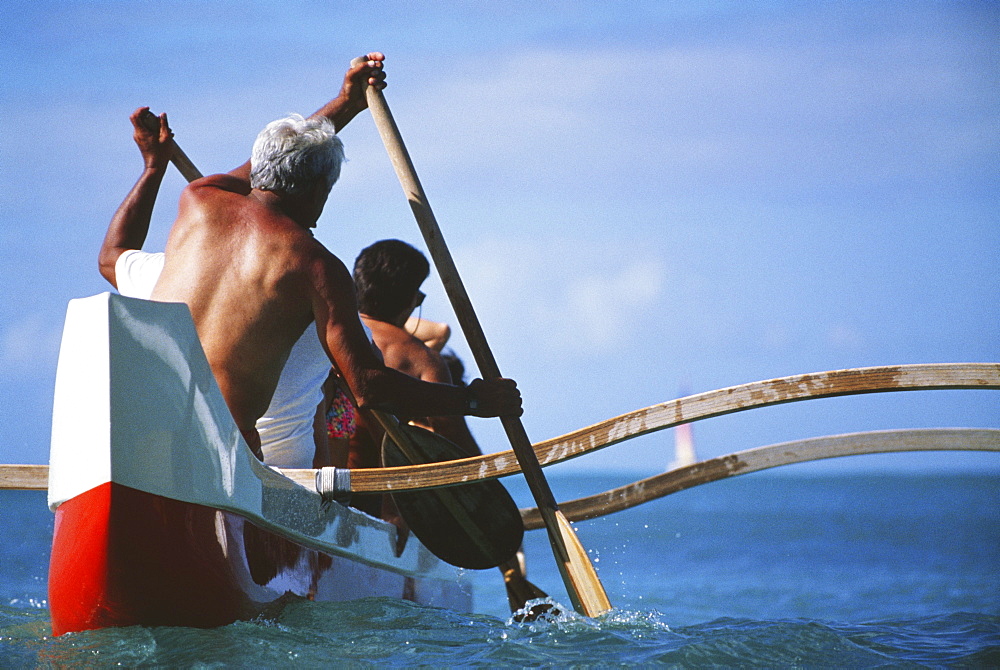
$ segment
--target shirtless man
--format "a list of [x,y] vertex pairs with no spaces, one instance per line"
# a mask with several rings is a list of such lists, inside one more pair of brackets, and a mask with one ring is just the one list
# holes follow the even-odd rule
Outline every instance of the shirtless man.
[[[325,418],[319,405],[323,397],[323,384],[330,374],[330,362],[313,329],[306,329],[292,348],[266,413],[256,422],[266,463],[285,468],[305,468],[331,465]],[[149,108],[141,107],[130,118],[134,131],[133,137],[143,158],[143,172],[112,218],[98,256],[100,273],[123,295],[148,300],[164,265],[164,252],[142,252],[160,184],[168,169],[173,145],[171,132],[164,113],[160,118],[158,130],[150,130],[142,121]],[[349,119],[343,114],[335,114],[345,107],[351,86],[365,86],[366,80],[384,88],[384,71],[365,64],[348,68],[340,95],[315,114],[332,113],[330,119],[336,124],[346,124]],[[240,167],[248,175],[248,163]]]
[[[447,364],[439,352],[405,328],[413,311],[423,302],[424,294],[418,289],[429,274],[429,264],[422,253],[407,243],[397,240],[383,240],[373,244],[362,251],[356,260],[354,268],[354,278],[362,320],[371,330],[375,344],[382,353],[387,366],[424,381],[449,384],[458,383],[452,378]],[[433,416],[421,417],[409,416],[417,423],[445,436],[471,456],[482,454],[463,418],[458,416]]]
[[[382,351],[386,365],[424,381],[463,385],[464,367],[456,358],[449,363],[439,351],[451,333],[445,324],[434,324],[419,332],[420,323],[410,318],[411,312],[423,303],[424,296],[419,288],[429,273],[429,264],[421,252],[405,242],[397,240],[381,240],[364,249],[355,261],[354,278],[362,320],[371,330],[376,346]],[[547,597],[544,592],[527,580],[524,550],[519,550],[516,555],[498,567],[504,576],[512,612],[520,610],[528,600]],[[482,453],[462,416],[417,417],[414,421],[447,438],[464,451],[466,456],[476,456]],[[373,466],[365,460],[371,459],[381,441],[381,432],[362,416],[351,456],[351,467],[362,465]],[[382,515],[391,517],[394,509],[384,505]]]
[[[337,367],[361,407],[419,416],[474,414],[480,416],[521,415],[520,395],[513,380],[476,380],[467,388],[424,382],[386,367],[371,347],[358,317],[353,281],[344,264],[311,236],[337,175],[343,155],[331,118],[343,125],[366,106],[363,87],[349,77],[340,96],[311,118],[290,117],[270,123],[256,140],[250,163],[226,175],[214,175],[192,182],[182,193],[178,215],[167,242],[164,266],[151,297],[156,300],[185,302],[189,307],[208,360],[233,417],[254,453],[262,457],[255,422],[266,411],[292,345],[312,323],[329,360]],[[367,82],[379,85],[382,55],[369,53]]]

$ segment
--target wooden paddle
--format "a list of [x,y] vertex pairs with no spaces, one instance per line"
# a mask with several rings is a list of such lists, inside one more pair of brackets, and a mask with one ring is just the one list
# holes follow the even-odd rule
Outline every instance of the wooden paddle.
[[[172,138],[171,141],[172,148],[170,160],[175,166],[184,178],[189,182],[199,179],[204,176],[202,174]],[[140,122],[151,132],[159,132],[160,126],[160,121],[158,117],[147,110],[140,118]]]
[[[548,598],[547,594],[527,579],[520,546],[523,535],[523,516],[505,488],[496,479],[422,491],[390,492],[398,510],[410,529],[430,551],[443,560],[457,566],[474,569],[498,567],[502,573],[511,611],[518,621],[532,621],[545,613],[558,614],[551,604],[540,603],[526,609],[527,601]],[[382,446],[383,465],[390,467],[449,461],[466,457],[467,453],[449,440],[421,427],[399,423],[394,416],[377,411],[371,412],[387,431]],[[509,556],[506,560],[498,561],[499,556]]]
[[[501,378],[500,372],[424,192],[382,92],[369,85],[366,92],[369,108],[421,231],[483,378]],[[542,513],[559,570],[575,609],[582,614],[593,617],[609,610],[611,606],[604,589],[586,552],[566,518],[559,509],[521,422],[518,417],[501,417],[503,426],[538,507]],[[366,60],[362,56],[351,63],[357,64]]]

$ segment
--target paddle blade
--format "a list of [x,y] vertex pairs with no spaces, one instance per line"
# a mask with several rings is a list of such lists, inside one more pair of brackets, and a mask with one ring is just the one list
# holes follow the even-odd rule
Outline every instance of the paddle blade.
[[520,550],[514,558],[501,564],[499,568],[503,574],[509,605],[515,621],[522,622],[534,621],[546,613],[556,616],[561,612],[550,603],[537,603],[529,609],[526,604],[532,600],[548,599],[548,595],[526,578],[525,567],[523,563],[523,554]]
[[[611,604],[591,562],[585,550],[564,514],[558,509],[544,509],[541,513],[551,515],[550,522],[545,525],[550,531],[549,535],[556,558],[557,565],[564,580],[570,587],[568,591],[576,610],[588,617],[595,617],[611,609]],[[553,536],[557,530],[558,537]]]
[[[418,491],[396,492],[391,494],[401,515],[413,533],[432,553],[450,564],[467,569],[484,569],[496,567],[514,556],[521,544],[524,531],[518,507],[501,483],[495,480],[485,480],[451,487]],[[442,436],[421,428],[407,425],[403,426],[410,443],[407,447],[423,463],[453,460],[467,456],[459,447]],[[399,466],[413,464],[387,435],[382,445],[383,461],[385,466]]]

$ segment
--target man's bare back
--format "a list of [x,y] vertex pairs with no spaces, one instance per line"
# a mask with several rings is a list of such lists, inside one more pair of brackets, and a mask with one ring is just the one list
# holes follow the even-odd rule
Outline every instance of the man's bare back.
[[413,377],[427,381],[441,383],[452,383],[453,381],[440,354],[429,347],[422,341],[402,327],[362,315],[362,321],[371,330],[375,344],[382,353],[386,365]]
[[217,175],[195,182],[181,197],[179,214],[167,242],[165,267],[151,298],[155,300],[185,302],[189,306],[212,369],[239,428],[247,431],[266,410],[291,347],[313,320],[312,303],[308,289],[308,269],[324,251],[308,230],[268,204],[269,196],[247,190],[247,183],[227,175]]

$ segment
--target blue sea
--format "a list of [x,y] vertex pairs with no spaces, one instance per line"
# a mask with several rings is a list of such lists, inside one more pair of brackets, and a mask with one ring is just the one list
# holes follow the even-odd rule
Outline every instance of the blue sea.
[[[588,667],[661,665],[670,667],[969,668],[1000,667],[1000,476],[989,474],[837,474],[771,471],[708,484],[612,516],[576,524],[581,542],[588,548],[615,609],[594,620],[572,614],[542,530],[526,535],[530,579],[548,593],[563,614],[531,623],[516,623],[509,614],[499,571],[472,572],[476,590],[476,613],[464,614],[385,599],[369,599],[346,603],[295,602],[274,619],[243,622],[213,630],[126,627],[51,638],[46,598],[46,576],[52,521],[43,493],[0,491],[0,667],[332,667],[441,666]],[[566,500],[627,483],[620,477],[562,474],[549,476],[558,499]],[[508,479],[517,500],[527,502],[521,483]]]

